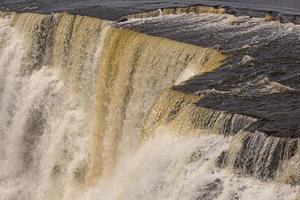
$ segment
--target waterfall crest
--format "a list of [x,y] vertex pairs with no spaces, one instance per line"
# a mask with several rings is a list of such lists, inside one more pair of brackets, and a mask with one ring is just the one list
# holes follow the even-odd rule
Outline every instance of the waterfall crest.
[[[174,86],[184,86],[190,78],[208,73],[219,68],[228,56],[216,48],[192,45],[161,37],[154,36],[119,27],[114,22],[82,16],[76,16],[65,13],[49,15],[33,14],[1,13],[0,18],[0,188],[0,198],[4,200],[53,200],[94,199],[117,200],[128,199],[132,200],[163,199],[167,200],[184,199],[262,199],[266,198],[279,199],[284,195],[288,199],[295,199],[298,188],[283,183],[297,184],[299,170],[288,166],[287,161],[299,162],[298,140],[272,137],[250,130],[258,119],[245,115],[197,106],[197,102],[203,98],[203,94],[189,93],[174,90]],[[263,183],[248,177],[244,178],[238,175],[251,175],[265,181],[269,180],[278,182]],[[207,12],[205,8],[195,7],[191,11]],[[222,10],[207,10],[211,12],[222,14]],[[263,191],[272,186],[272,192]],[[188,10],[174,12],[190,12]]]
[[199,47],[112,27],[111,22],[87,17],[59,14],[51,15],[3,13],[1,17],[1,30],[3,41],[1,48],[1,124],[1,145],[1,158],[3,162],[1,180],[7,180],[11,184],[16,184],[16,188],[3,197],[8,198],[17,195],[13,198],[40,199],[53,199],[74,198],[76,194],[76,188],[89,185],[99,180],[100,176],[108,176],[114,167],[120,154],[135,151],[139,144],[139,134],[142,124],[154,101],[161,91],[185,80],[194,75],[216,68],[225,56],[212,49]]

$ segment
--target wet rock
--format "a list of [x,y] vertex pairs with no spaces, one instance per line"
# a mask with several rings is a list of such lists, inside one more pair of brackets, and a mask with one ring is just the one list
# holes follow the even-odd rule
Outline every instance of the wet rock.
[[274,137],[267,136],[266,134],[255,132],[257,133],[248,133],[243,140],[242,146],[235,158],[234,167],[238,173],[245,175],[249,174],[254,176],[262,180],[266,180],[274,178],[279,167],[282,162],[291,158],[295,155],[297,149],[297,145],[298,141],[295,139],[282,138]]
[[228,157],[228,153],[227,151],[223,151],[218,157],[215,162],[215,165],[220,168],[223,168],[227,166]]
[[199,187],[199,194],[197,198],[195,199],[200,200],[212,200],[217,198],[221,195],[224,188],[223,185],[223,181],[220,179],[218,178],[204,186]]
[[231,196],[230,200],[240,200],[241,199],[241,195],[239,193],[235,193]]
[[195,162],[201,159],[203,155],[201,151],[199,150],[194,152],[193,152],[189,160],[189,162]]

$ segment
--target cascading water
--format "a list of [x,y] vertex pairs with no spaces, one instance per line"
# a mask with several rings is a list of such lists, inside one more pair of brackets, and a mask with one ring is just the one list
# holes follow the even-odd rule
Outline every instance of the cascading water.
[[[242,176],[248,173],[243,161],[235,158],[250,158],[245,161],[251,164],[250,171],[261,161],[254,162],[249,148],[243,149],[243,142],[253,146],[257,138],[265,135],[251,136],[245,129],[258,120],[252,117],[201,108],[195,105],[201,96],[176,91],[170,88],[175,85],[179,85],[193,76],[203,74],[214,70],[221,66],[227,56],[214,48],[197,46],[159,37],[152,36],[126,29],[119,28],[112,22],[86,17],[63,14],[48,15],[30,14],[2,13],[0,23],[0,172],[0,200],[69,200],[73,199],[92,200],[152,200],[156,199],[165,200],[184,199],[188,200],[237,199],[273,199],[277,200],[296,199],[298,187],[278,182],[261,182],[253,178],[239,176],[232,167],[244,169]],[[282,144],[285,153],[281,160],[296,159],[297,141],[261,138]],[[268,154],[269,148],[261,144],[258,151]],[[143,19],[132,19],[134,23],[144,23]],[[266,159],[268,164],[272,161],[271,157]]]
[[[47,16],[26,14],[20,15],[12,14],[4,16],[1,20],[1,31],[12,38],[4,38],[7,44],[3,49],[1,68],[1,73],[3,89],[1,95],[1,132],[3,148],[1,154],[1,184],[5,184],[1,188],[1,199],[62,199],[63,195],[68,195],[65,191],[74,184],[82,182],[89,155],[89,136],[92,129],[93,115],[93,107],[95,88],[96,68],[98,55],[97,49],[101,40],[100,31],[92,31],[86,28],[80,30],[81,26],[80,21],[89,19],[70,16]],[[98,26],[100,30],[105,28],[106,24],[96,20],[90,20],[93,25]],[[70,57],[82,56],[84,52],[88,53],[78,62]],[[67,34],[74,28],[80,29],[72,32],[72,36]],[[77,43],[80,49],[71,46]],[[68,27],[70,23],[74,24]]]

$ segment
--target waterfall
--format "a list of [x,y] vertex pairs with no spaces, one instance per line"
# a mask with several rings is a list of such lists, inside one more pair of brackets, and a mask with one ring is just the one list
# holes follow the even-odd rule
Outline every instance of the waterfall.
[[79,186],[83,184],[89,161],[90,143],[90,134],[93,129],[97,72],[97,68],[102,40],[105,34],[105,29],[109,22],[78,16],[59,15],[47,16],[35,14],[13,14],[5,14],[1,19],[1,30],[7,45],[2,47],[1,77],[3,88],[1,94],[1,132],[3,148],[1,152],[1,183],[6,183],[2,193],[2,199],[62,199],[67,194],[68,188],[75,184]]
[[[192,77],[210,72],[219,68],[228,56],[216,48],[180,42],[162,37],[154,36],[119,27],[114,22],[65,13],[48,15],[34,14],[1,13],[0,18],[0,188],[0,200],[126,200],[165,200],[260,199],[296,199],[298,187],[290,185],[297,181],[299,171],[288,165],[288,161],[299,162],[298,139],[271,138],[263,133],[251,131],[251,126],[258,121],[254,117],[196,106],[202,96],[174,90],[173,86],[180,86]],[[216,14],[222,11],[214,10]]]

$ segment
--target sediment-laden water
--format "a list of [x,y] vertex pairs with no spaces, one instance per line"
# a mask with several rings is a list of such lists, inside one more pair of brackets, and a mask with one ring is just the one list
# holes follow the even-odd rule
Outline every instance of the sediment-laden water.
[[[269,94],[281,94],[282,90],[294,90],[297,97],[297,83],[284,85],[267,79],[269,67],[262,74],[254,73],[256,69],[251,64],[252,60],[266,58],[252,55],[260,47],[264,47],[282,37],[287,37],[286,41],[294,41],[295,55],[298,40],[290,38],[299,36],[299,28],[291,24],[282,25],[277,22],[266,22],[262,19],[254,19],[217,14],[156,16],[151,18],[133,18],[126,22],[117,23],[93,18],[63,14],[50,15],[1,13],[0,25],[0,199],[7,200],[149,200],[171,200],[254,199],[295,200],[299,186],[299,171],[297,167],[299,162],[298,139],[288,134],[283,136],[280,125],[275,134],[262,126],[255,126],[267,111],[263,110],[257,114],[233,105],[217,107],[220,101],[211,101],[212,105],[204,104],[206,99],[221,95],[227,101],[233,94],[246,96],[253,93],[255,98],[261,98]],[[180,26],[173,23],[174,19],[182,22],[186,19],[194,19],[186,24],[186,28],[206,34],[200,38],[204,43],[190,42],[192,37],[180,38]],[[232,68],[241,74],[240,82],[226,82],[220,70],[227,74],[233,73]],[[159,32],[151,32],[153,26],[160,27]],[[247,76],[247,67],[253,70],[252,76]],[[223,42],[214,43],[214,36]],[[297,73],[296,67],[290,73],[286,76]],[[208,35],[216,31],[219,35]],[[289,61],[282,59],[282,65]],[[284,80],[294,80],[292,76]],[[159,26],[164,23],[171,26]],[[271,115],[270,119],[278,119]],[[266,60],[265,64],[273,62]]]

